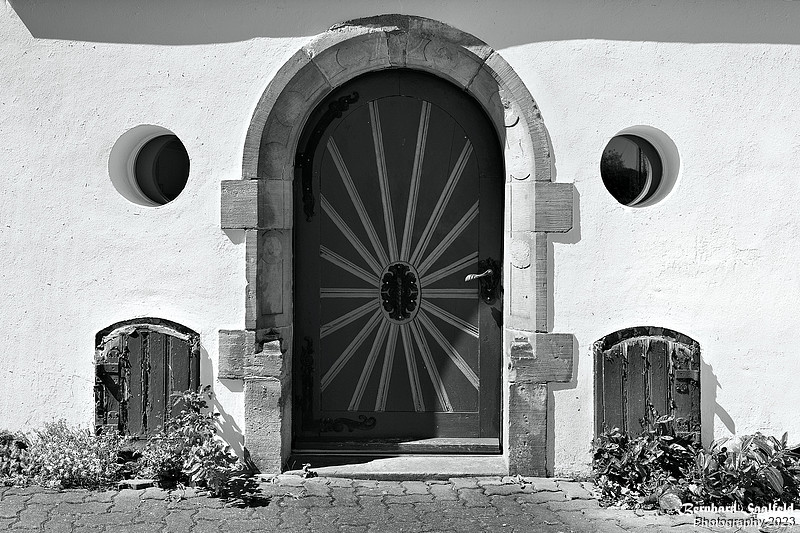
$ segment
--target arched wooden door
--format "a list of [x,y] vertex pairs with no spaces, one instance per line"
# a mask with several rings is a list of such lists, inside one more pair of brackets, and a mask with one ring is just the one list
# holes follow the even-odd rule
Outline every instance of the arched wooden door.
[[[421,451],[406,443],[423,440],[434,449],[450,451],[499,450],[500,398],[503,167],[498,138],[482,109],[462,90],[433,76],[405,70],[392,70],[363,76],[335,90],[309,118],[298,152],[295,197],[295,448],[344,447]],[[470,274],[485,274],[466,282]]]

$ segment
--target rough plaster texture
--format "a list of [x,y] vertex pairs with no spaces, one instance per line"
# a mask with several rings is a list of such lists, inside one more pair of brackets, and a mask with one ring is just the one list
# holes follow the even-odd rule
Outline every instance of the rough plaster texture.
[[[519,75],[539,105],[552,144],[555,182],[575,182],[574,228],[566,234],[550,236],[546,245],[553,274],[547,330],[573,332],[577,344],[574,382],[550,386],[554,474],[586,472],[593,429],[592,342],[613,331],[637,325],[664,326],[691,336],[701,344],[704,440],[735,433],[789,431],[791,441],[800,441],[800,420],[792,413],[800,394],[792,379],[798,374],[800,230],[795,211],[800,138],[798,2],[661,2],[655,6],[618,1],[461,3],[408,1],[391,9],[437,19],[475,35],[497,50]],[[92,362],[94,333],[113,323],[142,315],[169,318],[201,333],[202,381],[215,379],[219,330],[245,328],[245,232],[220,229],[220,181],[241,179],[243,145],[252,112],[274,72],[314,35],[339,21],[376,14],[374,3],[355,0],[344,5],[324,2],[284,3],[270,13],[248,1],[222,11],[192,10],[186,1],[163,16],[148,14],[143,3],[135,25],[121,14],[94,21],[76,1],[53,13],[44,1],[31,7],[0,4],[0,162],[5,184],[0,203],[0,283],[3,309],[0,329],[0,427],[31,428],[57,415],[88,426],[92,419]],[[121,134],[139,124],[158,124],[178,134],[190,153],[192,174],[179,199],[159,209],[136,206],[117,193],[108,176],[108,154]],[[620,130],[636,125],[650,125],[668,134],[680,152],[680,171],[672,192],[656,206],[634,210],[617,204],[599,181],[599,157],[606,142]],[[235,442],[244,426],[244,385],[237,381],[214,382],[227,437]]]

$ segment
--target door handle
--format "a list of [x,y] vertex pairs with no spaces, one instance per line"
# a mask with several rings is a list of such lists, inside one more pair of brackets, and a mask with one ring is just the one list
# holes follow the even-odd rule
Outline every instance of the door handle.
[[500,280],[501,264],[490,257],[478,262],[478,268],[484,272],[470,274],[465,277],[465,282],[479,281],[479,294],[481,299],[489,305],[493,305],[497,300],[500,289]]
[[465,282],[469,282],[482,278],[488,277],[492,275],[493,274],[493,270],[491,269],[487,269],[486,271],[480,274],[470,274],[465,277]]

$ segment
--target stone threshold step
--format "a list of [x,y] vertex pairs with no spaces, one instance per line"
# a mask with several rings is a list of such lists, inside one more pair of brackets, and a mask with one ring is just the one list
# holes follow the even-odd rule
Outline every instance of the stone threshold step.
[[329,455],[317,457],[324,466],[314,467],[314,455],[299,455],[293,458],[293,463],[289,466],[294,469],[300,469],[303,462],[311,464],[310,469],[320,476],[359,479],[403,481],[420,480],[440,480],[458,477],[472,477],[505,476],[509,470],[502,455],[461,455],[406,455],[394,457],[361,457],[350,455],[338,457]]

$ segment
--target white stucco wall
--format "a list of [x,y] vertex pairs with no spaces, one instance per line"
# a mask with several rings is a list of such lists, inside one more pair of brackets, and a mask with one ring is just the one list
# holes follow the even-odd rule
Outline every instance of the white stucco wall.
[[[400,1],[377,8],[369,1],[269,3],[244,1],[237,3],[170,2],[170,12],[155,12],[143,2],[38,2],[31,6],[0,4],[0,166],[4,181],[0,204],[0,428],[30,428],[55,417],[91,424],[94,333],[112,323],[139,316],[156,316],[179,322],[202,334],[204,383],[214,379],[218,329],[242,329],[244,322],[244,236],[219,229],[220,180],[240,178],[243,141],[254,106],[274,71],[313,35],[340,21],[389,11],[432,17],[475,35],[497,49],[518,73],[539,105],[552,142],[556,181],[575,182],[579,207],[572,232],[553,240],[553,332],[575,333],[578,343],[576,382],[553,390],[554,473],[586,472],[593,429],[592,342],[615,330],[638,325],[662,326],[682,332],[700,342],[703,360],[704,436],[789,431],[791,441],[800,441],[800,421],[791,410],[800,400],[793,378],[800,373],[800,314],[795,312],[800,296],[800,234],[794,206],[800,187],[796,169],[800,160],[800,33],[800,2],[769,0],[754,2],[660,2],[655,6],[619,1],[442,2]],[[191,157],[190,181],[179,199],[158,209],[134,205],[117,193],[108,176],[108,156],[119,135],[139,124],[160,124],[180,136]],[[639,209],[622,207],[603,189],[598,160],[607,141],[621,129],[645,124],[667,132],[680,153],[681,170],[671,195],[655,206]],[[243,425],[241,389],[228,382],[214,385],[231,439]]]

